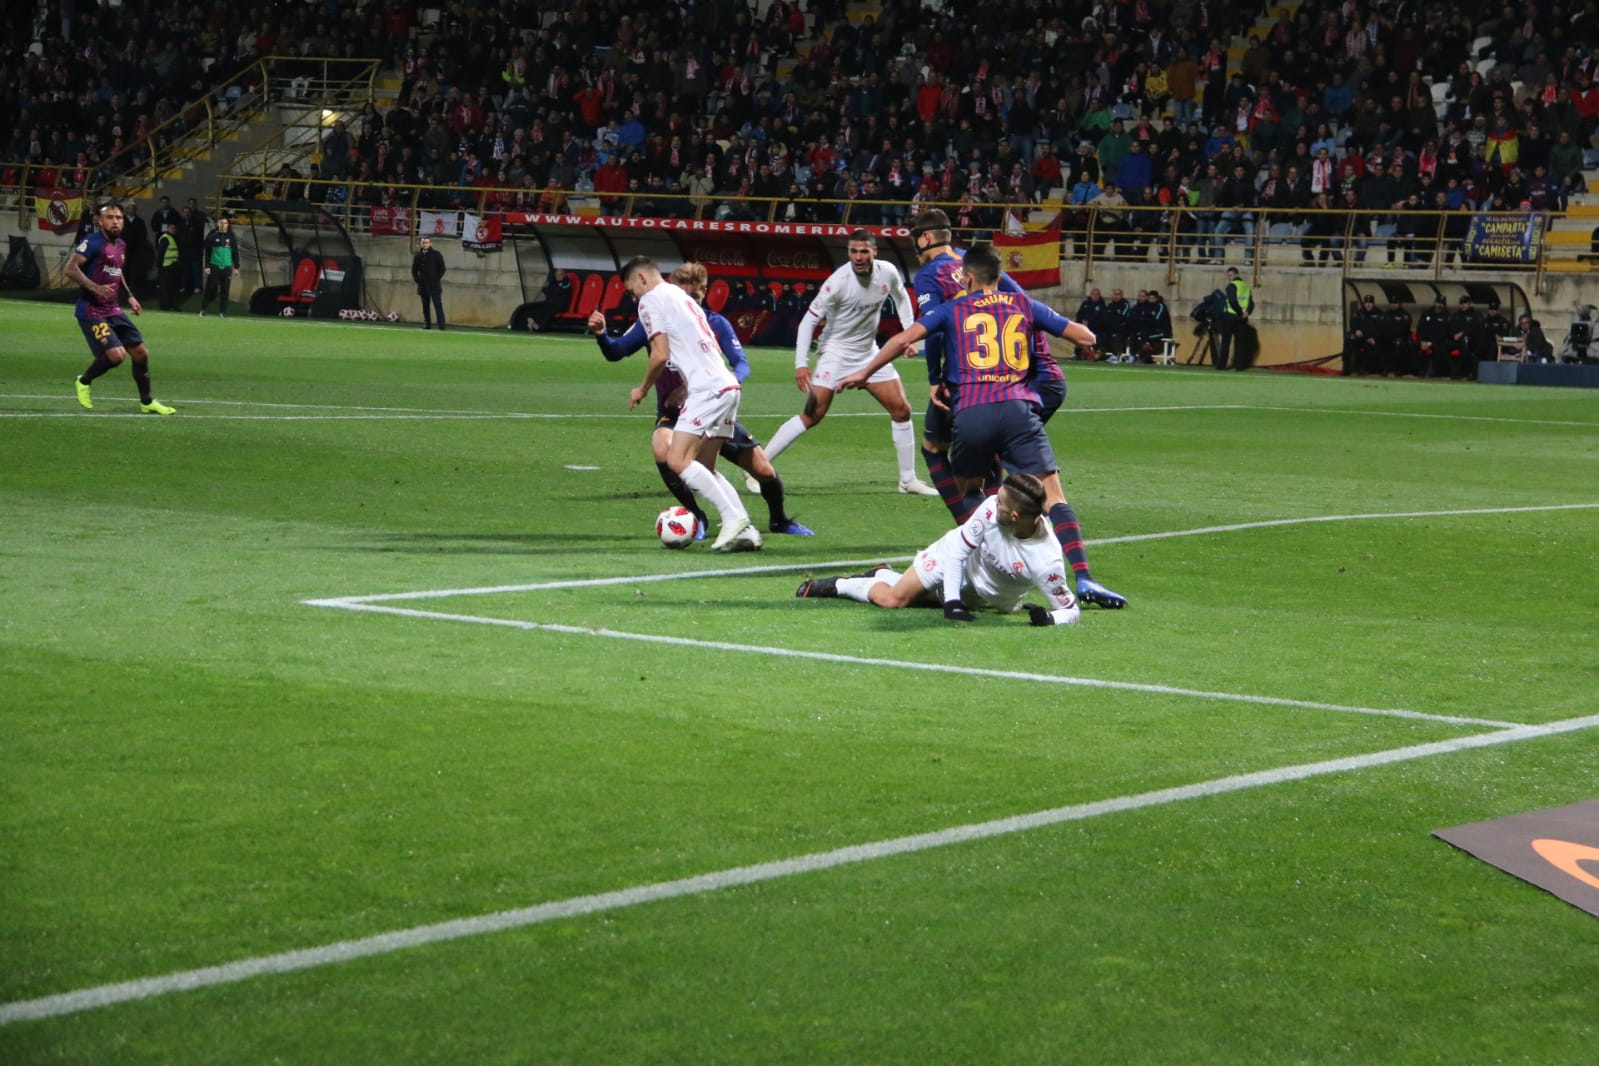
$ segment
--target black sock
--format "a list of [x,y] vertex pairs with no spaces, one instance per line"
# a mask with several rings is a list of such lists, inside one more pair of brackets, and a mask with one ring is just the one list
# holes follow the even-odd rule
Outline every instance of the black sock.
[[103,354],[99,354],[80,377],[80,381],[86,385],[91,383],[97,378],[112,369],[116,365]]
[[769,510],[769,528],[775,530],[782,527],[786,527],[790,520],[786,513],[784,487],[780,477],[775,472],[770,479],[758,479],[761,495]]
[[1077,516],[1069,503],[1063,502],[1050,508],[1049,517],[1053,530],[1076,578],[1091,578],[1089,566]]
[[145,362],[133,362],[131,366],[132,375],[143,404],[150,404],[152,400],[151,380],[147,361]]
[[681,478],[664,462],[657,462],[658,471],[665,486],[681,505],[690,510],[704,526],[707,520],[704,512],[698,503],[692,491]]

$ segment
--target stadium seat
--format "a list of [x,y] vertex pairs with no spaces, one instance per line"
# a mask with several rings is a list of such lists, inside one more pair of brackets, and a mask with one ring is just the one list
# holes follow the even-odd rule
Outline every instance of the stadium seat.
[[286,292],[278,296],[278,302],[286,304],[310,304],[317,294],[323,271],[314,258],[307,256],[298,260],[293,278]]
[[626,290],[619,273],[611,276],[605,287],[603,296],[599,308],[602,313],[607,313],[619,305]]
[[595,273],[587,276],[582,284],[576,310],[576,317],[586,320],[590,313],[598,309],[603,296],[606,282],[600,274]]
[[709,286],[707,294],[706,305],[710,310],[720,313],[726,305],[730,292],[728,283],[722,279],[715,279]]
[[774,300],[781,299],[783,287],[781,282],[771,281],[767,283]]

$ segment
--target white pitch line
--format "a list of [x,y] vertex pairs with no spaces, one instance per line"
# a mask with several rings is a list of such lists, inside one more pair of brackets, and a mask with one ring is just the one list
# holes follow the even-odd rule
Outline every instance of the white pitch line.
[[1308,524],[1354,521],[1509,514],[1599,509],[1599,503],[1571,503],[1567,504],[1404,512],[1312,516],[1203,527],[1179,531],[1128,535],[1086,542],[1092,544],[1130,543],[1191,536]]
[[1034,812],[627,888],[387,932],[371,936],[0,1005],[0,1025],[55,1017],[187,991],[230,984],[261,976],[294,972],[425,946],[718,891],[1020,833],[1120,813],[1568,733],[1599,726],[1599,715],[1539,725],[1522,725],[1490,733],[1231,776],[1192,784]]
[[1373,409],[1350,409],[1323,407],[1305,407],[1269,405],[1245,405],[1254,410],[1300,413],[1327,414],[1478,422],[1590,428],[1599,428],[1599,420],[1591,421],[1556,420],[1442,413],[1434,412],[1413,412]]
[[[879,562],[905,562],[909,557],[877,557],[748,567],[586,579],[566,579],[542,582],[333,597],[301,601],[308,606],[342,607],[350,605],[531,592],[548,590],[662,582],[688,579],[725,577],[807,571],[820,572],[860,567]],[[1093,546],[1141,542],[1305,524],[1438,517],[1448,517],[1599,509],[1599,502],[1472,509],[1310,516],[1090,539],[1084,542]]]
[[899,660],[688,638],[661,634],[639,633],[611,629],[382,606],[350,601],[306,601],[317,606],[427,620],[482,625],[533,632],[549,632],[705,650],[739,653],[849,665],[867,666],[1153,694],[1218,701],[1367,715],[1462,726],[1513,728],[1517,722],[1430,714],[1398,708],[1363,707],[1243,693],[1232,693],[1154,684]]

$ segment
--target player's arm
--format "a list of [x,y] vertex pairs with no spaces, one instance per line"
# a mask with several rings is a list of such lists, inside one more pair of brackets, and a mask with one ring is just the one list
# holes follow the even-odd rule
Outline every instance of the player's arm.
[[620,361],[645,347],[648,342],[647,334],[642,322],[637,321],[620,337],[613,338],[606,333],[604,317],[598,310],[591,314],[585,326],[594,337],[605,359],[612,362]]
[[140,315],[142,312],[142,306],[140,302],[134,294],[125,276],[119,278],[119,285],[126,293],[128,301],[129,310],[135,315]]
[[873,374],[906,352],[912,345],[928,336],[928,331],[922,322],[915,322],[886,341],[876,356],[866,368],[850,375],[839,381],[836,387],[840,390],[862,388]]
[[808,393],[810,389],[810,379],[809,356],[817,325],[824,316],[823,304],[827,296],[826,287],[802,317],[797,332],[795,355],[795,380],[800,391]]
[[750,374],[750,364],[734,329],[725,317],[716,312],[708,312],[706,317],[717,339],[725,359],[738,382],[743,383]]
[[987,515],[992,506],[980,507],[960,529],[960,536],[953,539],[953,546],[945,554],[941,570],[941,581],[944,617],[948,620],[969,622],[974,620],[973,614],[961,604],[967,559],[975,546],[980,542],[987,525]]
[[[942,383],[944,348],[942,334],[930,334],[926,337],[922,350],[930,385],[936,387]],[[916,286],[916,302],[920,318],[924,317],[943,303],[942,295],[933,281],[918,275]]]
[[1066,580],[1067,569],[1063,555],[1057,552],[1056,560],[1046,571],[1034,570],[1033,579],[1035,587],[1044,597],[1047,607],[1033,604],[1023,605],[1029,616],[1030,624],[1034,626],[1067,625],[1076,623],[1080,620],[1081,608]]
[[[895,307],[897,317],[903,330],[915,321],[915,310],[905,286],[900,272],[896,269],[891,272],[891,279],[889,285],[890,295]],[[913,357],[918,353],[914,350],[909,350],[909,354]]]
[[629,409],[636,407],[648,394],[668,362],[669,354],[669,339],[664,331],[649,339],[650,355],[643,383],[631,391]]
[[1067,318],[1048,306],[1030,297],[1035,327],[1079,346],[1094,346],[1097,341],[1096,335],[1082,323]]
[[[64,270],[64,276],[81,287],[103,298],[113,295],[117,290],[112,286],[99,284],[93,281],[84,274],[82,269],[87,260],[87,256],[84,251],[75,251]],[[87,241],[78,247],[85,248]]]

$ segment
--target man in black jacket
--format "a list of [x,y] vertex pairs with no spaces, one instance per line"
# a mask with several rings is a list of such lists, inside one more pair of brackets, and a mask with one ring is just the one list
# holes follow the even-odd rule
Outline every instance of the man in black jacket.
[[1458,380],[1475,380],[1478,361],[1491,351],[1493,343],[1479,313],[1475,309],[1470,295],[1461,295],[1458,309],[1449,322],[1448,370],[1450,378]]
[[1381,314],[1376,307],[1374,295],[1363,296],[1360,308],[1351,316],[1349,332],[1346,337],[1342,374],[1348,376],[1380,372],[1381,358],[1381,338],[1384,328]]
[[442,279],[446,271],[446,266],[441,253],[433,247],[431,238],[425,236],[420,239],[419,251],[413,256],[412,275],[421,301],[424,320],[424,329],[432,329],[432,317],[436,310],[439,331],[446,330],[446,320],[442,302]]
[[1416,334],[1419,351],[1419,373],[1429,377],[1444,374],[1447,370],[1447,361],[1450,344],[1449,316],[1446,297],[1439,295],[1435,300],[1432,308],[1424,314],[1416,328]]

